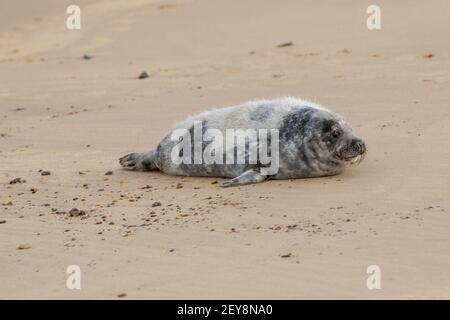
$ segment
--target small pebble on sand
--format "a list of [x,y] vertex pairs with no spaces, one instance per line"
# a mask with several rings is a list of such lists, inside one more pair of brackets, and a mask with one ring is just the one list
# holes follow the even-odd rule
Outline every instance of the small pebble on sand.
[[9,183],[10,185],[15,184],[19,184],[24,183],[27,181],[21,178],[16,178],[12,180]]
[[149,78],[149,77],[148,73],[144,71],[145,72],[143,72],[139,75],[138,79],[144,79]]
[[86,214],[85,211],[77,209],[78,208],[74,208],[69,211],[69,216],[71,217],[75,217],[82,216]]
[[276,46],[276,48],[281,48],[293,46],[295,44],[292,42],[285,42],[287,43],[283,43]]

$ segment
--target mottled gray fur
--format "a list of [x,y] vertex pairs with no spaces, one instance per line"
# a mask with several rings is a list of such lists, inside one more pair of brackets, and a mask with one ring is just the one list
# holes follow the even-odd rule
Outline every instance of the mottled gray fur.
[[[219,129],[225,137],[225,129],[279,129],[279,169],[276,174],[269,176],[262,175],[260,171],[262,166],[258,164],[174,164],[171,159],[171,153],[176,141],[171,141],[171,132],[160,142],[156,149],[146,153],[133,153],[120,158],[121,165],[128,169],[145,171],[158,170],[170,175],[221,177],[234,178],[225,182],[223,186],[230,186],[261,182],[267,179],[283,179],[317,177],[339,174],[349,163],[361,161],[366,152],[365,142],[355,136],[349,123],[341,116],[324,108],[317,104],[296,98],[287,97],[270,100],[261,100],[248,102],[235,106],[211,110],[196,115],[176,125],[173,129],[185,128],[192,131],[194,121],[202,121],[204,129],[210,128]],[[224,155],[235,150],[227,150],[224,146]],[[203,148],[207,145],[204,141]]]

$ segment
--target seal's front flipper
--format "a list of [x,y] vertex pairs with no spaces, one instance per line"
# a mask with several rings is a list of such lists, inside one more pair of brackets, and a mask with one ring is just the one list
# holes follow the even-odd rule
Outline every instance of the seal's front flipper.
[[132,153],[120,158],[120,164],[125,168],[129,170],[144,171],[152,171],[158,169],[155,163],[155,151],[151,151],[148,153]]
[[265,181],[268,177],[252,169],[250,169],[239,176],[230,180],[225,181],[222,185],[224,187],[228,187],[244,185],[257,183]]

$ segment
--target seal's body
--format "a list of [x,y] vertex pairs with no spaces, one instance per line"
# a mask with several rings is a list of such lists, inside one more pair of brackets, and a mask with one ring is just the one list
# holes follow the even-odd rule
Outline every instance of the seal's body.
[[[121,158],[120,162],[122,166],[128,169],[145,171],[158,170],[170,175],[223,177],[234,178],[225,182],[223,186],[230,186],[261,182],[267,179],[286,179],[316,177],[334,175],[340,173],[349,163],[360,162],[366,153],[366,148],[364,142],[355,136],[351,127],[343,117],[314,103],[294,98],[278,98],[280,99],[252,101],[235,106],[207,111],[191,117],[175,126],[172,131],[160,143],[156,149],[148,153],[133,153]],[[254,163],[206,163],[189,164],[173,161],[173,149],[179,141],[173,139],[173,131],[182,129],[194,135],[194,123],[201,123],[203,132],[208,129],[213,129],[225,136],[228,129],[278,130],[278,171],[272,174],[268,174],[264,172],[265,165],[258,161]],[[231,154],[231,159],[236,159],[237,152],[235,147],[228,148],[224,147],[222,151],[224,159]],[[200,148],[203,152],[208,145],[203,141]],[[249,160],[249,153],[246,148],[244,159]],[[192,141],[192,151],[196,142]],[[250,148],[247,140],[246,146]],[[273,155],[275,150],[270,151]]]

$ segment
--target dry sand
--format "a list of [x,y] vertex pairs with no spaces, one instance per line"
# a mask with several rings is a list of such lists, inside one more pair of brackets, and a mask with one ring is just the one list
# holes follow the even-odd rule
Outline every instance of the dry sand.
[[[0,38],[0,207],[0,240],[0,298],[116,298],[121,292],[132,298],[450,298],[450,102],[450,3],[446,1],[377,1],[382,10],[382,31],[370,31],[365,27],[367,1],[212,1],[82,1],[82,30],[73,32],[65,29],[67,1],[1,1]],[[246,187],[222,189],[209,178],[182,178],[120,170],[117,159],[128,152],[152,149],[176,121],[207,108],[238,103],[248,99],[292,95],[317,101],[346,116],[370,149],[365,162],[336,177],[287,181],[273,181]],[[366,267],[375,264],[382,269],[382,290],[366,289]],[[82,290],[66,289],[67,265],[79,265],[82,272]],[[87,212],[84,216],[70,217],[68,211],[74,207]],[[144,80],[135,79],[144,70],[151,76]],[[276,49],[276,45],[290,41],[295,45]],[[25,179],[25,183],[8,184],[15,178]],[[49,170],[52,175],[42,176],[38,170]],[[91,60],[81,59],[84,54],[93,55]],[[160,207],[150,207],[156,201],[162,202]]]

